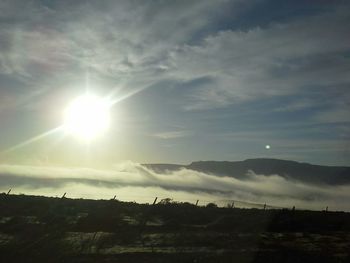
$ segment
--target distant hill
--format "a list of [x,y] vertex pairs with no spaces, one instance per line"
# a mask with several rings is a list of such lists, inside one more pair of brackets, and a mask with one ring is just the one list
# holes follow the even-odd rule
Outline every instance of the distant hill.
[[193,162],[188,165],[166,164],[145,164],[143,165],[157,172],[175,171],[184,168],[211,174],[218,176],[228,176],[245,180],[248,171],[251,170],[257,174],[272,175],[277,174],[289,180],[294,180],[308,183],[327,184],[335,185],[348,184],[350,183],[350,167],[329,166],[315,165],[307,163],[302,163],[294,161],[263,158],[257,159],[249,159],[242,161],[203,161]]

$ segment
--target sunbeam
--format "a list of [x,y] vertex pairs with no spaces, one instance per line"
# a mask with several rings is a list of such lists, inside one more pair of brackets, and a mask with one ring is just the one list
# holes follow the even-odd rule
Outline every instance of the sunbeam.
[[27,140],[9,148],[3,151],[2,154],[6,154],[14,151],[21,148],[29,145],[46,137],[53,134],[58,132],[62,130],[64,126],[60,126],[45,132],[41,134]]

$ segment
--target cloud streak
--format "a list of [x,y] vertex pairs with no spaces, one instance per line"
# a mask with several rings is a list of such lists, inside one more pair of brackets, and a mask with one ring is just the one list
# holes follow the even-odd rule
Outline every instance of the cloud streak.
[[167,132],[162,132],[154,134],[153,136],[157,138],[164,139],[174,139],[178,138],[187,137],[193,135],[193,132],[189,131],[171,131]]

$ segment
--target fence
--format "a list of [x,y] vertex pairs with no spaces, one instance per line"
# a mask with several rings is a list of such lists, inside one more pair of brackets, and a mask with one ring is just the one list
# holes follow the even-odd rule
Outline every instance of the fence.
[[[289,206],[280,206],[272,204],[267,202],[261,203],[251,201],[232,199],[215,199],[187,198],[172,198],[168,196],[164,196],[155,194],[143,195],[145,194],[132,194],[127,196],[120,196],[116,195],[112,196],[104,194],[99,194],[99,198],[96,198],[94,194],[85,194],[81,196],[74,194],[72,195],[68,193],[64,192],[63,194],[57,195],[51,195],[43,194],[43,196],[51,197],[79,199],[80,198],[86,199],[101,200],[115,200],[127,202],[134,202],[148,204],[154,204],[158,201],[159,202],[162,200],[169,199],[169,201],[176,203],[189,203],[193,204],[197,206],[205,206],[211,203],[217,205],[218,207],[237,208],[244,208],[249,209],[253,208],[266,210],[267,209],[304,209],[306,208],[301,207],[297,207],[292,204]],[[12,189],[7,190],[9,191],[4,191],[3,194],[32,195],[38,195],[31,193],[17,193]],[[320,209],[307,209],[308,210],[315,210],[330,211],[329,206],[325,206]]]

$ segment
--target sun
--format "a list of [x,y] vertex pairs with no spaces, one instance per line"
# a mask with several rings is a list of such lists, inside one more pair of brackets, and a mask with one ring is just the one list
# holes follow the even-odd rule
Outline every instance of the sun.
[[64,128],[66,132],[75,136],[80,139],[86,141],[90,141],[96,137],[101,135],[107,131],[110,125],[110,104],[108,100],[101,98],[91,94],[85,94],[72,101],[64,111]]

